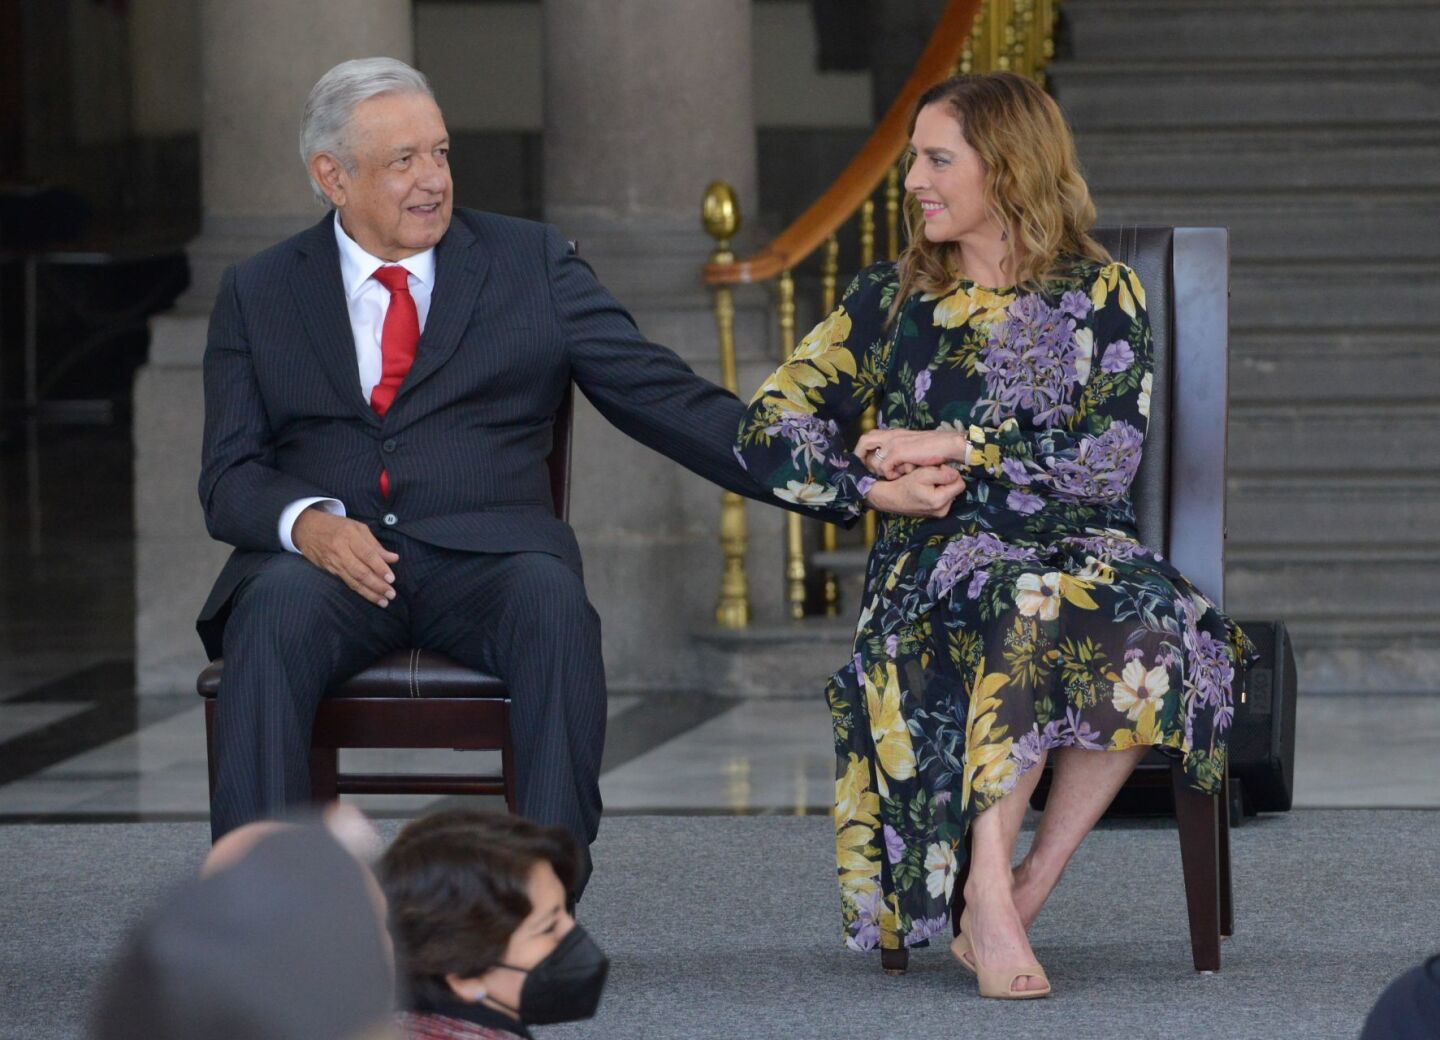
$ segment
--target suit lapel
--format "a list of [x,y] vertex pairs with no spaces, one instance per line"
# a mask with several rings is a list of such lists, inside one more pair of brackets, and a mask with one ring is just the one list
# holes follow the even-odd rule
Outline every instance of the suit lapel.
[[474,313],[475,303],[488,271],[488,257],[480,241],[462,219],[456,215],[436,248],[435,265],[435,283],[425,327],[418,344],[416,358],[397,395],[397,402],[442,366],[454,353]]
[[334,239],[333,212],[304,234],[300,242],[296,274],[291,284],[297,305],[325,373],[342,399],[348,401],[367,422],[379,426],[380,418],[365,399],[361,390],[356,349],[340,271],[338,248]]

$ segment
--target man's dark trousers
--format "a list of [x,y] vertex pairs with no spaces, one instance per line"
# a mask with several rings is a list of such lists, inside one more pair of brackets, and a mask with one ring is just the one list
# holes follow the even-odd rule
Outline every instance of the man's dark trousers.
[[416,646],[432,649],[475,669],[503,677],[510,687],[513,760],[519,811],[528,818],[567,829],[585,846],[597,833],[601,809],[597,778],[605,735],[606,693],[601,659],[599,618],[586,598],[580,575],[567,563],[544,553],[480,554],[440,549],[381,529],[376,537],[402,559],[394,566],[396,599],[385,609],[368,602],[336,578],[295,554],[277,553],[237,588],[224,634],[226,667],[217,708],[219,769],[211,825],[217,836],[260,815],[277,815],[309,798],[308,758],[313,720],[321,694],[386,652]]

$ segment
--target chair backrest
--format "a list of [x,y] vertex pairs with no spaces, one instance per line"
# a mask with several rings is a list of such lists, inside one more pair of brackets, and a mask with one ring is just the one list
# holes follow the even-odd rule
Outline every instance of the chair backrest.
[[574,402],[574,383],[567,380],[566,388],[560,405],[555,415],[552,430],[552,447],[546,461],[549,470],[553,504],[556,516],[562,520],[568,521],[570,483],[569,478],[571,457]]
[[1161,552],[1202,591],[1221,606],[1224,598],[1225,487],[1228,392],[1228,330],[1229,242],[1227,229],[1126,226],[1096,228],[1093,235],[1114,257],[1135,269],[1145,289],[1154,342],[1154,371],[1149,424],[1142,463],[1132,491],[1142,541]]

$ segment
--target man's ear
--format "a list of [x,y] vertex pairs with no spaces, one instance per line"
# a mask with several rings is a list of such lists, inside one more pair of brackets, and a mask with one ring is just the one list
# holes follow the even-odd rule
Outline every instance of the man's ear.
[[488,995],[480,977],[463,978],[456,973],[447,973],[444,978],[446,983],[452,992],[463,1001],[470,1003],[477,1003]]
[[335,158],[328,153],[320,152],[312,156],[309,162],[309,169],[313,178],[321,187],[333,205],[339,208],[346,204],[348,177],[345,170]]

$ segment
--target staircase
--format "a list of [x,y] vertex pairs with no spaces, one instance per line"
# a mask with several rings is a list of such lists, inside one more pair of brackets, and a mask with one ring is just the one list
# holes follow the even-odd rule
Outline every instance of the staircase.
[[1050,67],[1050,86],[1071,121],[1102,222],[1228,226],[1232,235],[1230,476],[1227,609],[1233,616],[1284,619],[1296,643],[1303,692],[1440,693],[1440,3],[1398,0],[1069,0],[1062,6],[1062,58]]

